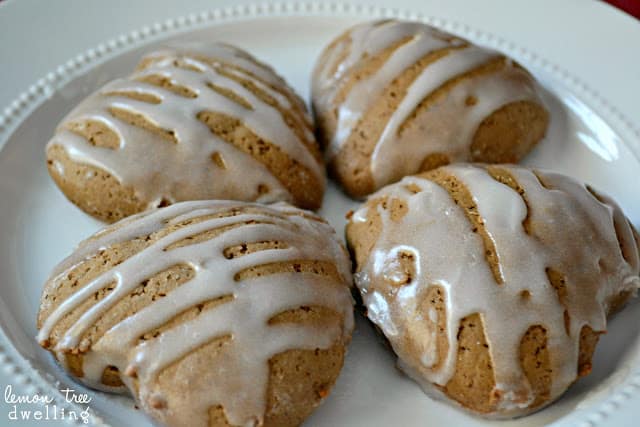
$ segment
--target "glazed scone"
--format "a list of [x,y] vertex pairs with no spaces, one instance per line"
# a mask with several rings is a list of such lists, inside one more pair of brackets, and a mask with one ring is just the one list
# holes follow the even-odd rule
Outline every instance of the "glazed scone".
[[350,260],[331,227],[318,216],[283,203],[269,206],[237,201],[187,201],[129,217],[112,225],[81,243],[74,253],[55,269],[43,290],[38,318],[39,341],[71,375],[92,388],[130,392],[144,410],[164,426],[298,426],[328,394],[340,371],[353,328]]
[[457,164],[410,176],[375,193],[350,219],[346,231],[348,244],[355,257],[356,273],[354,277],[370,320],[380,329],[397,355],[399,367],[422,386],[426,393],[444,398],[485,417],[506,418],[528,414],[557,399],[578,377],[590,373],[592,355],[600,335],[606,331],[606,318],[636,293],[639,283],[638,235],[614,201],[563,175],[508,165],[489,166]]
[[525,69],[500,53],[479,46],[421,23],[387,20],[364,23],[351,28],[333,41],[323,52],[316,63],[312,80],[312,101],[320,141],[326,148],[329,169],[350,196],[358,197],[366,195],[405,176],[455,162],[473,161],[491,163],[515,163],[528,153],[545,134],[549,120],[547,112],[539,96],[537,83]]
[[316,209],[321,205],[325,183],[324,167],[305,105],[281,77],[271,68],[240,49],[224,44],[185,44],[156,51],[144,57],[130,76],[112,81],[86,98],[62,120],[46,149],[47,164],[51,176],[67,198],[86,212],[104,221],[111,222],[146,209],[186,200],[223,199],[266,202],[286,201],[303,208]]

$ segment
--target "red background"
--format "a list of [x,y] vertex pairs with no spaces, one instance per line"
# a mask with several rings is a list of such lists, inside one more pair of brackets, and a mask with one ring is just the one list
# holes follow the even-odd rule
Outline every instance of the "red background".
[[604,0],[608,3],[619,8],[633,16],[640,20],[640,0]]

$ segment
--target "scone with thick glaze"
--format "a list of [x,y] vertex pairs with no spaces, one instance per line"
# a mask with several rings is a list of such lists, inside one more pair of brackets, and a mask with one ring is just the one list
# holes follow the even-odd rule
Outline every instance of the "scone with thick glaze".
[[323,52],[316,63],[312,80],[312,100],[320,142],[326,147],[329,170],[351,196],[358,197],[366,195],[405,176],[455,162],[474,161],[490,163],[515,163],[527,154],[546,133],[549,116],[539,95],[538,85],[528,72],[508,57],[421,23],[387,20],[363,23],[350,29],[335,39]]
[[348,245],[356,260],[355,282],[360,291],[369,319],[381,330],[398,357],[399,367],[432,395],[443,397],[485,417],[506,418],[528,414],[556,400],[574,381],[590,372],[592,356],[600,335],[606,332],[608,315],[621,308],[640,286],[639,235],[614,201],[567,176],[510,165],[489,166],[460,164],[447,166],[406,178],[377,192],[351,217],[346,230]]
[[39,341],[73,377],[93,388],[129,392],[154,419],[167,426],[295,426],[300,424],[328,394],[340,371],[353,327],[350,260],[331,227],[318,216],[283,203],[269,206],[231,201],[199,201],[182,203],[132,216],[112,225],[81,243],[74,253],[57,267],[44,287],[38,317]]
[[324,167],[305,105],[281,77],[271,68],[240,49],[224,44],[184,44],[159,50],[144,56],[131,76],[112,81],[85,99],[62,120],[46,149],[49,173],[66,197],[86,212],[104,221],[111,222],[146,209],[187,200],[224,199],[267,202],[286,201],[307,209],[316,209],[321,205],[325,183]]

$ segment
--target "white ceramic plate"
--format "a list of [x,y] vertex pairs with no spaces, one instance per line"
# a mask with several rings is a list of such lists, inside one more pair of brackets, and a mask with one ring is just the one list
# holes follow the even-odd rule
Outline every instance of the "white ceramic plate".
[[[640,167],[640,144],[637,131],[621,116],[612,127],[604,118],[612,115],[590,90],[542,58],[494,36],[445,19],[424,18],[420,15],[373,8],[353,9],[346,15],[340,7],[318,5],[291,7],[284,5],[229,9],[172,21],[167,25],[147,28],[93,49],[33,86],[23,104],[33,103],[31,113],[19,123],[13,123],[14,132],[0,136],[0,327],[0,361],[6,365],[1,377],[25,393],[58,396],[57,403],[73,411],[73,405],[64,403],[57,391],[67,386],[91,394],[92,424],[150,425],[142,413],[134,408],[131,399],[89,391],[72,382],[35,342],[35,318],[42,285],[52,267],[80,241],[102,226],[67,201],[49,179],[44,163],[44,147],[58,121],[82,98],[111,79],[130,72],[140,55],[167,40],[221,40],[239,45],[274,66],[302,95],[307,95],[310,72],[317,54],[328,41],[355,22],[384,15],[426,20],[462,36],[516,56],[544,83],[552,120],[548,136],[528,157],[525,163],[568,173],[615,197],[636,226],[640,225],[640,200],[636,186]],[[394,358],[379,342],[368,323],[359,317],[345,367],[330,397],[305,424],[311,426],[367,426],[488,425],[493,423],[475,418],[425,396],[417,386],[394,368]],[[593,374],[577,383],[560,401],[532,416],[513,421],[493,422],[502,426],[532,426],[555,422],[559,425],[597,425],[620,405],[630,404],[631,394],[640,389],[640,362],[638,354],[640,303],[634,302],[609,323],[609,332],[601,341],[595,356]],[[344,213],[357,205],[331,185],[321,212],[341,232],[344,225]],[[5,424],[5,414],[0,414],[0,424]]]

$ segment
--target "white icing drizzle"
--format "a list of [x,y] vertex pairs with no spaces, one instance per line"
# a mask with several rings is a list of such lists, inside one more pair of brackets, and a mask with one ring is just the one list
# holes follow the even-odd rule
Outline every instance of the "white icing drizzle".
[[[324,179],[323,167],[287,124],[279,111],[234,80],[221,74],[219,70],[248,80],[275,99],[282,109],[291,111],[295,124],[301,128],[307,141],[314,141],[310,126],[310,119],[303,104],[282,79],[268,67],[259,63],[245,52],[227,45],[192,43],[164,49],[148,55],[142,59],[154,61],[126,78],[112,81],[83,101],[64,118],[48,146],[62,146],[74,161],[104,169],[126,185],[131,185],[140,199],[148,202],[148,207],[155,207],[163,199],[170,201],[209,199],[232,199],[268,201],[280,200],[293,201],[291,194],[266,167],[250,156],[213,134],[196,116],[201,111],[219,112],[237,119],[260,137],[276,145],[292,158],[296,159],[323,183]],[[89,144],[85,138],[65,129],[66,124],[88,119],[99,121],[119,135],[120,147],[116,150]],[[178,143],[162,139],[151,132],[116,118],[108,110],[111,106],[142,115],[160,128],[173,131]],[[151,75],[161,75],[175,84],[187,87],[198,96],[194,98],[182,96],[164,88],[138,80]],[[133,92],[155,95],[161,103],[150,103],[112,94],[114,92]],[[213,90],[207,84],[212,84],[234,92],[250,104],[248,108]],[[225,161],[226,169],[216,165],[211,157],[217,151]],[[262,196],[257,188],[262,184],[271,190]],[[179,59],[194,69],[176,66]],[[287,96],[298,105],[293,106]]]
[[[58,322],[95,292],[115,281],[115,289],[83,314],[63,335],[53,350],[64,360],[64,352],[77,347],[85,332],[110,308],[148,278],[175,265],[186,264],[196,270],[193,278],[109,329],[83,356],[84,382],[99,389],[103,370],[109,365],[116,366],[121,373],[135,372],[138,379],[138,397],[144,407],[152,412],[149,402],[164,399],[153,392],[153,381],[163,369],[216,337],[231,335],[233,342],[225,347],[225,356],[216,358],[216,368],[208,372],[200,372],[189,381],[204,386],[185,397],[189,410],[190,425],[206,425],[208,408],[221,404],[232,425],[261,425],[265,409],[270,357],[290,349],[327,348],[338,340],[347,340],[353,328],[350,263],[330,226],[323,222],[307,219],[295,214],[302,212],[284,204],[265,206],[222,201],[179,202],[166,208],[130,217],[83,242],[76,251],[56,268],[50,280],[59,280],[76,265],[102,249],[146,235],[183,221],[247,206],[261,211],[205,220],[185,226],[159,239],[144,249],[92,280],[59,305],[47,318],[38,334],[38,341],[45,342]],[[329,277],[306,273],[278,273],[236,281],[234,275],[245,268],[276,262],[294,260],[318,260],[334,263],[340,276],[339,283]],[[319,305],[335,310],[343,319],[342,324],[319,329],[295,324],[268,325],[268,320],[279,313],[305,305]],[[190,307],[225,295],[233,295],[234,300],[202,312],[199,316],[162,332],[158,337],[144,341],[138,340],[144,333],[159,327]],[[225,248],[248,243],[273,240],[287,243],[287,248],[262,250],[231,259],[222,256]],[[205,231],[231,224],[240,224],[249,220],[265,222],[241,225],[206,241],[166,250],[172,244]],[[131,379],[123,375],[123,379],[131,389]]]
[[[437,30],[424,24],[391,20],[381,23],[377,21],[361,24],[349,30],[347,38],[325,52],[318,62],[314,71],[312,96],[315,110],[321,116],[337,111],[336,131],[330,138],[327,154],[330,161],[338,154],[356,126],[370,107],[395,78],[425,55],[443,49],[451,49],[448,54],[425,67],[409,88],[406,95],[388,121],[371,156],[371,170],[376,189],[407,174],[418,172],[426,155],[445,152],[451,161],[469,160],[469,148],[475,131],[483,119],[502,106],[517,101],[529,100],[542,104],[534,82],[527,72],[508,61],[504,69],[489,75],[478,76],[454,87],[445,99],[434,108],[422,113],[414,124],[400,132],[400,128],[420,102],[449,80],[500,57],[500,53],[468,44],[463,40]],[[407,37],[413,38],[397,48],[377,71],[353,84],[343,102],[336,101],[350,71],[356,68],[362,59],[371,57]],[[476,104],[472,106],[465,105],[469,96],[476,98]],[[346,51],[346,58],[341,56]]]
[[[470,192],[496,251],[504,284],[498,284],[485,258],[483,242],[460,207],[456,205],[447,191],[434,182],[418,177],[408,177],[371,195],[372,200],[381,197],[396,198],[406,202],[408,212],[398,221],[392,220],[388,211],[377,205],[382,222],[380,234],[368,258],[359,268],[355,281],[362,294],[370,319],[382,329],[398,356],[400,367],[430,393],[434,391],[432,384],[446,385],[455,372],[458,327],[461,319],[475,313],[481,313],[490,350],[497,389],[502,393],[497,416],[514,416],[526,413],[535,396],[520,366],[519,348],[522,337],[531,326],[540,325],[545,328],[553,378],[549,401],[558,397],[577,377],[580,331],[586,324],[596,331],[605,331],[609,299],[623,292],[635,292],[640,285],[640,260],[631,228],[619,207],[605,196],[600,203],[583,185],[568,177],[548,172],[536,172],[551,189],[545,188],[533,172],[523,167],[503,166],[524,189],[528,207],[516,191],[492,178],[483,167],[461,164],[444,167],[444,171],[458,179]],[[433,369],[438,355],[435,331],[412,338],[419,340],[423,354],[415,354],[403,344],[407,334],[425,327],[423,319],[430,318],[434,325],[438,313],[424,313],[420,305],[430,285],[439,285],[444,289],[446,309],[446,332],[449,348],[439,369]],[[399,250],[413,255],[415,271],[410,282],[400,286],[391,284],[403,271],[397,260]],[[565,276],[567,294],[564,307],[545,273],[548,266]],[[370,211],[366,205],[353,215],[351,222],[367,222]],[[570,316],[570,333],[565,332],[564,309]],[[528,213],[532,232],[527,234],[523,225]],[[406,187],[411,184],[420,188],[416,195]],[[530,292],[529,298],[522,298],[522,291]],[[623,257],[621,246],[626,250],[628,261]],[[617,238],[614,217],[619,225]]]

